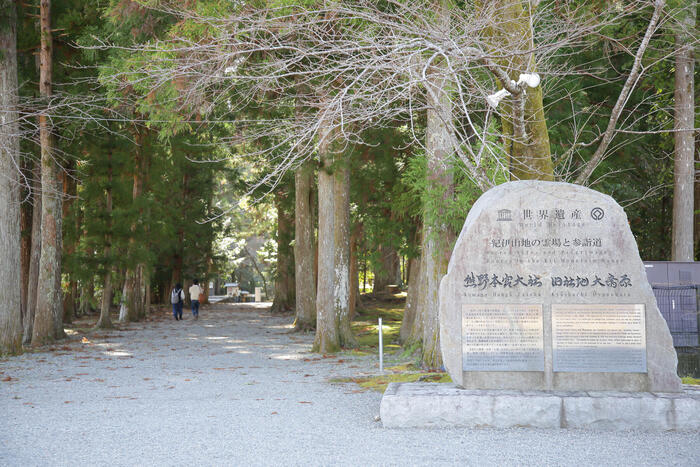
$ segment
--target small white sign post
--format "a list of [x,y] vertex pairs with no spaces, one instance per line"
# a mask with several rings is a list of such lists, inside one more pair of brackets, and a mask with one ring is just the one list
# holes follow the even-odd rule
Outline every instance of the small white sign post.
[[379,330],[378,336],[379,342],[378,340],[379,352],[379,368],[380,372],[383,372],[383,343],[382,322],[382,317],[378,318],[378,332]]

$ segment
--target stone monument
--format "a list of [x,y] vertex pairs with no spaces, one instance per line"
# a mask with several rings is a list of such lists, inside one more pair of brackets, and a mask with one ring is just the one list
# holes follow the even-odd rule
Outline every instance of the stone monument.
[[610,197],[581,186],[544,181],[518,181],[500,185],[483,194],[471,209],[453,251],[447,273],[440,285],[440,340],[443,362],[454,383],[439,385],[423,383],[390,384],[382,400],[381,415],[384,426],[514,426],[643,429],[700,429],[700,391],[683,390],[676,372],[677,359],[668,327],[659,311],[623,209]]
[[440,338],[444,363],[453,381],[461,387],[473,389],[570,390],[596,390],[678,392],[681,387],[676,371],[677,359],[668,327],[658,309],[624,211],[611,197],[578,185],[536,181],[520,181],[500,185],[481,196],[470,211],[453,252],[447,273],[440,286]]

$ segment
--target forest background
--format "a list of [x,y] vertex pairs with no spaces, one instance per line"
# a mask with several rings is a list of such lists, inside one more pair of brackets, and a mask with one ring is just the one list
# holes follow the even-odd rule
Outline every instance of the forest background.
[[315,350],[326,352],[356,345],[350,326],[363,291],[384,292],[389,284],[408,289],[401,333],[402,344],[418,351],[424,366],[439,367],[437,289],[456,237],[472,203],[490,186],[516,179],[556,180],[582,184],[612,196],[625,208],[643,260],[697,260],[699,255],[700,195],[695,68],[697,1],[493,1],[405,0],[361,1],[82,0],[0,1],[1,185],[0,351],[13,353],[63,337],[63,325],[78,315],[96,313],[98,327],[112,327],[112,320],[143,320],[154,303],[167,303],[174,283],[239,281],[245,289],[262,285],[275,313],[294,310],[296,330],[316,330]]

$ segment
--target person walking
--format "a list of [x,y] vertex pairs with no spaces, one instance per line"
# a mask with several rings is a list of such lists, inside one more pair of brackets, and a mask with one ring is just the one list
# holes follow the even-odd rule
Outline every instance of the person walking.
[[182,320],[183,307],[184,299],[184,292],[181,284],[177,283],[174,288],[171,292],[171,302],[173,309],[173,315],[176,320]]
[[189,289],[190,296],[191,300],[191,307],[193,316],[196,321],[198,318],[200,302],[200,298],[203,294],[203,290],[199,285],[198,279],[193,279],[193,285]]

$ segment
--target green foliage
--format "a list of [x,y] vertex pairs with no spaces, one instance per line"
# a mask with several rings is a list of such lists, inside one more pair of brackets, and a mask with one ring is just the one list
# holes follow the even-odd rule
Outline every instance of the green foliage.
[[[624,206],[638,244],[642,260],[669,260],[671,251],[671,232],[673,181],[673,134],[669,132],[673,127],[674,65],[671,52],[675,46],[673,32],[667,25],[654,35],[643,60],[645,71],[627,102],[620,124],[626,131],[615,136],[611,154],[594,173],[592,188],[610,195]],[[580,68],[589,67],[605,72],[601,78],[584,73],[567,76],[551,83],[545,99],[555,170],[561,177],[581,166],[582,161],[587,160],[596,148],[596,144],[586,147],[581,144],[589,141],[605,127],[616,99],[623,85],[619,71],[631,69],[633,58],[629,52],[644,32],[651,10],[647,9],[623,22],[616,22],[607,27],[602,36],[595,35],[587,38],[582,49],[564,51],[561,59]],[[591,9],[591,14],[596,14],[596,4],[582,6]],[[666,11],[676,7],[678,2],[671,2]]]
[[[218,274],[251,290],[274,278],[277,253],[292,242],[274,238],[276,215],[271,193],[282,199],[284,213],[293,211],[293,184],[290,171],[271,174],[293,144],[272,131],[296,113],[294,72],[289,72],[288,92],[271,100],[263,86],[254,93],[245,84],[216,79],[188,95],[187,73],[173,68],[188,44],[209,44],[231,31],[222,25],[232,10],[259,6],[291,13],[318,3],[286,0],[243,2],[205,0],[181,4],[213,20],[208,23],[158,11],[161,0],[53,0],[55,92],[73,106],[52,116],[57,132],[58,157],[79,182],[76,197],[64,219],[65,273],[69,279],[87,285],[111,270],[117,287],[127,268],[143,264],[154,286],[162,292],[180,266],[186,279]],[[445,196],[446,187],[428,182],[425,154],[413,139],[424,140],[425,115],[414,115],[410,131],[401,120],[363,133],[364,144],[348,145],[341,159],[350,165],[352,221],[363,229],[356,255],[368,277],[380,267],[379,246],[394,249],[405,259],[419,254],[419,230],[424,222],[443,225],[457,234],[479,192],[456,157],[449,168],[455,187],[452,196]],[[646,71],[629,100],[622,121],[629,132],[616,135],[611,156],[601,164],[594,175],[611,174],[596,181],[592,187],[616,197],[625,207],[643,259],[669,259],[672,204],[673,138],[671,134],[673,96],[672,29],[660,29],[643,61]],[[604,128],[621,87],[620,70],[630,69],[633,58],[629,53],[645,29],[648,10],[610,26],[600,34],[581,38],[580,47],[558,51],[552,58],[552,71],[572,65],[605,71],[599,78],[587,73],[545,78],[545,107],[557,175],[564,177],[579,169],[596,148],[579,143],[591,141]],[[36,5],[19,2],[18,7],[18,53],[20,96],[25,100],[38,96]],[[368,349],[377,341],[365,312],[359,314],[360,340]],[[483,103],[471,103],[476,129],[490,124],[489,134],[497,135],[498,118],[483,122]],[[483,168],[498,182],[504,182],[505,154],[499,154]],[[588,19],[598,14],[606,1],[573,2]],[[38,149],[32,137],[21,141],[25,161],[38,158]],[[546,0],[538,8],[543,15],[558,15],[561,2]],[[261,67],[275,64],[269,55],[252,53],[247,59]],[[143,192],[134,198],[134,174],[143,175]],[[390,341],[397,330],[390,311],[385,310]],[[380,2],[381,9],[403,15],[396,2]],[[274,148],[268,155],[242,159],[239,155]],[[78,49],[72,45],[96,46],[107,40],[115,47]],[[106,212],[106,191],[111,190],[114,210]],[[241,39],[264,32],[247,30],[239,33]],[[469,2],[455,2],[455,7],[469,12]],[[262,133],[252,141],[240,142],[251,133]],[[201,118],[208,111],[212,117],[204,124]],[[370,35],[375,25],[363,25]],[[669,9],[683,5],[674,0]],[[547,28],[544,20],[534,27]]]
[[396,250],[401,255],[415,255],[415,247],[414,241],[416,226],[415,218],[418,212],[415,200],[401,198],[409,189],[404,182],[401,174],[405,171],[412,154],[405,129],[389,129],[367,131],[364,137],[367,141],[373,141],[374,145],[355,146],[349,156],[351,167],[351,208],[353,223],[362,225],[362,242],[358,250],[359,260],[363,263],[369,263],[369,269],[373,271],[381,267],[381,263],[377,246],[382,245]]

